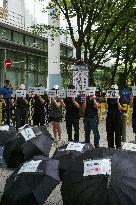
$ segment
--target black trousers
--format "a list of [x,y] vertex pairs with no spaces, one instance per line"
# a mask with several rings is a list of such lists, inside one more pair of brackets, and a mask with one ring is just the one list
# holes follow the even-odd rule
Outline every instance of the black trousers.
[[36,125],[39,126],[44,126],[45,124],[45,112],[44,111],[42,112],[34,112],[33,117],[33,125],[36,126]]
[[17,130],[18,128],[25,125],[26,123],[27,125],[28,120],[27,119],[28,109],[26,108],[21,109],[17,108],[16,107],[15,114],[16,126]]
[[110,148],[114,148],[114,132],[115,134],[115,142],[116,148],[122,147],[121,146],[121,136],[122,124],[122,120],[120,115],[116,114],[117,115],[107,115],[106,122],[107,139],[108,143],[108,147]]
[[66,126],[68,137],[68,141],[72,141],[72,125],[74,128],[74,140],[75,142],[79,142],[79,119],[78,118],[74,118],[66,117]]

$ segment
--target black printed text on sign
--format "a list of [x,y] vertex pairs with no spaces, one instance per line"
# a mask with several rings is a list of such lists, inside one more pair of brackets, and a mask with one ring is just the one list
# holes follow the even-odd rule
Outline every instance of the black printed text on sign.
[[86,88],[86,96],[95,96],[96,88],[97,87],[90,87]]
[[109,159],[99,159],[97,160],[88,160],[84,161],[84,172],[83,176],[85,177],[90,175],[94,176],[95,175],[100,175],[100,174],[104,175],[108,174],[109,176],[111,173],[111,160]]
[[33,95],[35,90],[35,87],[29,87],[28,90],[28,94]]
[[33,128],[27,128],[22,130],[21,129],[21,133],[25,140],[26,141],[27,141],[37,136],[35,134],[32,129]]
[[16,96],[17,97],[26,97],[26,90],[16,90],[16,94],[15,92]]
[[84,90],[87,86],[88,88],[88,71],[73,71],[73,85],[74,85],[76,90]]
[[36,161],[32,160],[32,161],[25,163],[24,164],[20,169],[18,172],[18,174],[26,172],[28,173],[32,172],[36,172],[39,165],[42,161],[43,160],[38,160]]
[[77,97],[77,93],[78,94],[76,89],[67,89],[67,97]]
[[67,147],[66,150],[69,151],[74,151],[72,150],[76,151],[81,152],[83,151],[84,144],[72,142],[70,142]]
[[57,93],[59,98],[66,98],[66,94],[65,90],[58,90],[58,92]]
[[45,91],[45,87],[35,87],[34,94],[40,95],[44,95]]
[[56,90],[49,90],[48,93],[48,97],[56,97],[57,95]]
[[119,90],[107,90],[106,96],[109,98],[117,98],[119,95]]

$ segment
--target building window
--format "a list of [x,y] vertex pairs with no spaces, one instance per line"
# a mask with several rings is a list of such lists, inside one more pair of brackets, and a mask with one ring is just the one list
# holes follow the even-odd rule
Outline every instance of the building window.
[[11,38],[12,34],[12,31],[8,29],[0,27],[0,37],[1,39],[10,40],[11,42],[12,36]]
[[44,41],[44,50],[48,51],[48,41]]
[[47,59],[46,58],[38,57],[38,71],[47,71]]
[[23,34],[22,34],[18,32],[14,32],[13,30],[13,41],[17,43],[23,44]]
[[29,36],[25,35],[25,45],[33,47],[34,45],[35,47],[34,37]]
[[67,56],[66,55],[66,47],[62,46],[60,48],[61,55]]
[[35,78],[35,76],[36,78],[35,73],[29,72],[27,72],[27,83],[29,87],[34,86],[38,85],[37,84],[37,82]]
[[69,57],[73,57],[73,49],[71,48],[67,48],[67,56]]
[[37,70],[37,57],[35,56],[28,55],[28,70],[33,70],[31,71]]
[[43,49],[44,45],[43,44],[43,40],[37,39],[35,39],[35,47],[42,49]]

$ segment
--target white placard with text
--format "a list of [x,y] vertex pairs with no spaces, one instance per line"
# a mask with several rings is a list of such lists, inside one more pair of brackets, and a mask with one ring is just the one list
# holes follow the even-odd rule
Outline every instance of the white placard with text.
[[106,174],[110,175],[111,173],[111,160],[109,159],[101,159],[99,160],[92,160],[84,161],[84,172],[83,176],[87,176],[98,175],[106,175]]
[[57,92],[59,98],[66,98],[66,91],[64,90],[58,90],[58,94]]
[[16,96],[17,97],[26,97],[26,90],[16,90],[16,94],[15,92]]
[[74,85],[76,90],[80,90],[81,89],[82,90],[86,88],[87,86],[88,88],[88,70],[83,70],[79,71],[80,70],[76,71],[73,71],[73,85]]
[[96,88],[97,87],[90,87],[86,88],[86,89],[85,93],[86,91],[86,96],[95,96]]
[[25,163],[24,164],[20,169],[18,172],[18,174],[22,173],[27,172],[27,173],[36,172],[38,167],[42,160],[38,160],[36,161],[32,160],[32,161]]
[[82,152],[83,150],[84,144],[72,142],[70,142],[67,147],[66,150],[69,151],[75,151]]
[[107,90],[106,96],[109,98],[117,98],[119,95],[119,90]]
[[44,95],[45,91],[45,87],[35,87],[34,95],[35,94],[40,95]]
[[48,97],[56,97],[57,95],[56,90],[49,90],[48,93]]
[[35,133],[33,132],[32,128],[26,128],[20,131],[20,132],[26,141],[27,141],[31,139],[36,137]]
[[78,90],[78,95],[85,96],[86,94],[86,89],[82,89],[84,90]]
[[136,86],[133,86],[132,88],[132,92],[133,96],[136,96]]
[[75,89],[67,89],[67,97],[77,97],[78,93],[79,92]]
[[29,87],[28,90],[28,94],[33,95],[35,91],[35,87]]
[[136,144],[132,143],[127,142],[129,143],[124,143],[124,146],[123,144],[122,149],[126,150],[135,151],[136,151]]

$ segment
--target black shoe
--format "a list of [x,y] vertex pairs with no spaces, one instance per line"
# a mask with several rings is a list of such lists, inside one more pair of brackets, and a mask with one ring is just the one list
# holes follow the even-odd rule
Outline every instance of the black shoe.
[[95,145],[95,148],[99,148],[99,145]]
[[121,149],[123,147],[120,146],[116,146],[116,149]]

